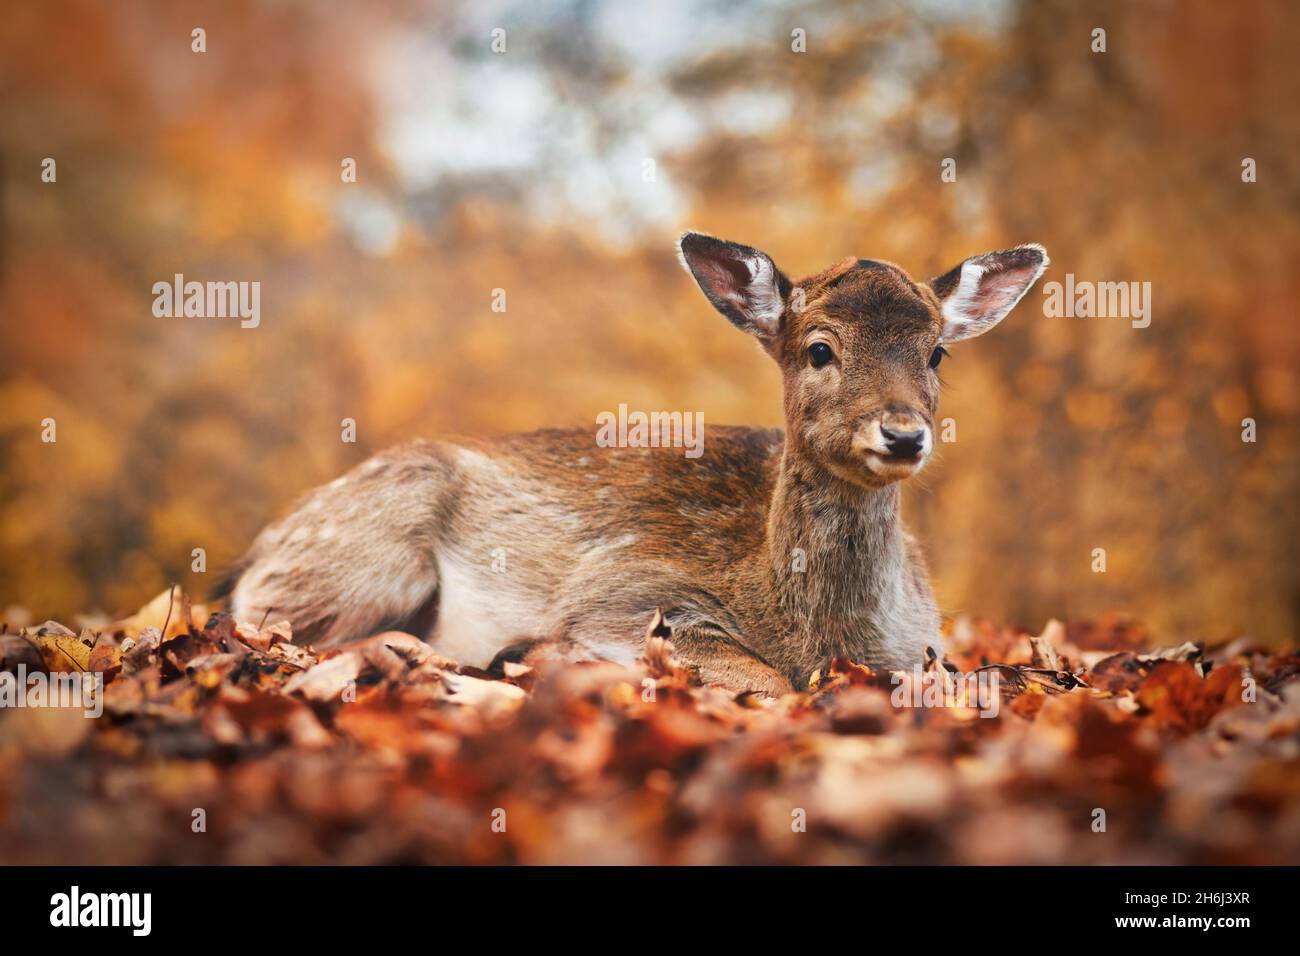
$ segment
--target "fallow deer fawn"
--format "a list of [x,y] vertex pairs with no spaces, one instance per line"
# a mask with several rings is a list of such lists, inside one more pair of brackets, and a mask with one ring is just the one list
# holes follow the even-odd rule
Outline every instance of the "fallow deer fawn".
[[383,452],[303,499],[292,513],[263,530],[242,562],[232,601],[236,617],[256,621],[269,611],[289,619],[298,638],[321,645],[396,627],[422,635],[447,658],[478,666],[543,647],[566,656],[631,661],[641,652],[648,623],[661,607],[677,650],[709,682],[776,695],[805,685],[813,670],[834,654],[889,670],[918,666],[927,645],[940,646],[939,619],[919,548],[899,521],[899,481],[919,472],[931,454],[943,345],[982,334],[1006,316],[1049,263],[1043,247],[1031,245],[974,256],[929,283],[917,283],[892,263],[850,258],[795,284],[760,250],[690,232],[679,241],[681,259],[714,307],[734,325],[755,337],[783,372],[786,431],[716,425],[705,430],[704,456],[692,460],[668,448],[598,448],[589,429],[548,430],[490,440],[418,442]]

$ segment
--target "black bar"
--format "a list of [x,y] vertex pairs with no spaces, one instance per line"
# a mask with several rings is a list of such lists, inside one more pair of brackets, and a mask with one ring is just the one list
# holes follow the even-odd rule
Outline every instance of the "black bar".
[[[240,868],[113,868],[11,867],[3,870],[4,928],[9,940],[35,934],[51,941],[77,934],[77,942],[119,939],[132,946],[147,939],[166,943],[277,940],[372,946],[386,938],[432,931],[446,943],[470,928],[489,932],[498,945],[554,938],[571,940],[612,921],[628,933],[663,934],[662,945],[689,944],[692,938],[760,942],[778,924],[806,934],[809,941],[825,938],[904,939],[929,932],[976,934],[981,938],[1065,939],[1095,932],[1175,941],[1195,934],[1230,943],[1245,931],[1281,932],[1289,923],[1295,873],[1293,868],[940,868]],[[149,893],[149,936],[135,936],[131,926],[51,926],[58,893],[70,899],[73,885],[84,908],[87,895]],[[1147,925],[1120,924],[1134,919],[1152,922]]]

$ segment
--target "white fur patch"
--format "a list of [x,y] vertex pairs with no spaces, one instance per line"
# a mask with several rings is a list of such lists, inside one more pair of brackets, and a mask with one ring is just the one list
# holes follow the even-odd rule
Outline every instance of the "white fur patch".
[[745,261],[751,276],[751,281],[745,293],[748,301],[740,303],[753,322],[770,334],[774,334],[778,331],[781,317],[784,311],[784,301],[782,300],[774,266],[770,260],[765,257],[748,257]]
[[593,659],[604,660],[629,666],[633,664],[641,654],[642,650],[635,642],[610,640],[606,641],[582,641],[580,645],[583,651],[583,656]]
[[[782,299],[774,265],[764,254],[742,258],[751,278],[745,288],[725,291],[715,289],[715,294],[720,294],[739,310],[757,329],[765,334],[777,334],[785,305]],[[687,273],[695,277],[694,271],[681,244],[688,236],[701,234],[686,233],[678,240],[677,247],[678,260]]]
[[944,338],[948,337],[950,330],[956,332],[975,318],[977,314],[977,297],[981,278],[986,270],[985,267],[972,259],[967,259],[962,266],[961,275],[957,289],[944,300],[941,307],[944,321]]
[[545,607],[539,596],[511,588],[510,573],[495,573],[488,562],[480,564],[468,562],[455,555],[442,555],[438,562],[440,592],[438,618],[432,645],[439,653],[462,664],[485,668],[500,650],[521,639],[541,637]]
[[997,252],[974,257],[963,262],[957,287],[940,303],[944,326],[941,338],[946,342],[955,342],[982,334],[1000,322],[1015,306],[1044,272],[1050,262],[1042,246],[1031,244],[1017,249],[1033,249],[1042,256],[1036,268],[1028,270],[1022,266],[995,271]]

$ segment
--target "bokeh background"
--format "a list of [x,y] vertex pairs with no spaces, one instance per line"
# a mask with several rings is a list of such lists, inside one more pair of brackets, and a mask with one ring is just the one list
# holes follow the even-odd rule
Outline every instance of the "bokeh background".
[[[606,408],[701,409],[709,422],[780,423],[779,380],[764,355],[711,310],[674,260],[674,236],[691,227],[764,248],[794,277],[850,254],[895,260],[919,276],[936,275],[974,252],[1035,240],[1049,247],[1052,279],[1151,281],[1154,320],[1140,331],[1122,319],[1045,318],[1039,287],[995,333],[953,349],[941,414],[957,420],[958,436],[907,495],[907,517],[926,543],[943,609],[1037,627],[1049,616],[1133,615],[1164,637],[1293,639],[1300,614],[1297,511],[1300,405],[1300,185],[1300,6],[1281,0],[1146,2],[592,2],[82,2],[9,2],[0,25],[0,606],[23,605],[38,619],[128,611],[176,580],[199,595],[265,522],[301,492],[388,444],[419,435],[493,433],[554,424],[589,424]],[[180,272],[190,279],[262,282],[262,323],[153,317],[151,285]],[[209,574],[190,572],[193,547],[207,549]],[[340,442],[341,418],[358,421],[358,443]],[[39,441],[45,417],[57,419],[58,443]],[[57,183],[40,182],[43,158],[57,159]],[[1257,420],[1258,442],[1242,443],[1240,421]],[[1258,182],[1242,183],[1242,158],[1257,160]],[[341,183],[340,162],[356,159],[357,183]],[[943,158],[957,160],[957,182],[940,182]],[[1107,549],[1107,574],[1090,570],[1095,547]],[[1091,52],[1093,28],[1107,30],[1107,53]],[[191,52],[193,28],[206,29],[207,53]],[[506,289],[508,312],[492,312],[492,289]],[[793,29],[806,30],[807,53],[791,52]],[[490,52],[493,29],[505,29],[506,53]]]

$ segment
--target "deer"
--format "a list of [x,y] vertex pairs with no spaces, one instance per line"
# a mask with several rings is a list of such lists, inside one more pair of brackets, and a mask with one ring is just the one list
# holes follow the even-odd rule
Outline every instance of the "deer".
[[807,686],[813,672],[839,656],[884,672],[922,667],[929,647],[942,651],[941,622],[921,549],[900,518],[900,487],[932,458],[940,382],[937,371],[949,345],[985,333],[1007,316],[1050,262],[1042,245],[1028,244],[972,256],[936,278],[919,283],[891,262],[850,257],[795,282],[756,248],[689,231],[677,242],[680,261],[718,313],[757,342],[781,370],[785,429],[706,424],[702,454],[692,459],[669,447],[596,447],[591,429],[554,428],[503,437],[411,442],[382,452],[303,497],[288,514],[264,528],[234,569],[230,608],[237,620],[289,619],[296,640],[322,648],[391,629],[413,633],[459,664],[499,670],[509,661],[596,659],[632,664],[643,651],[650,621],[703,683],[776,697]]

